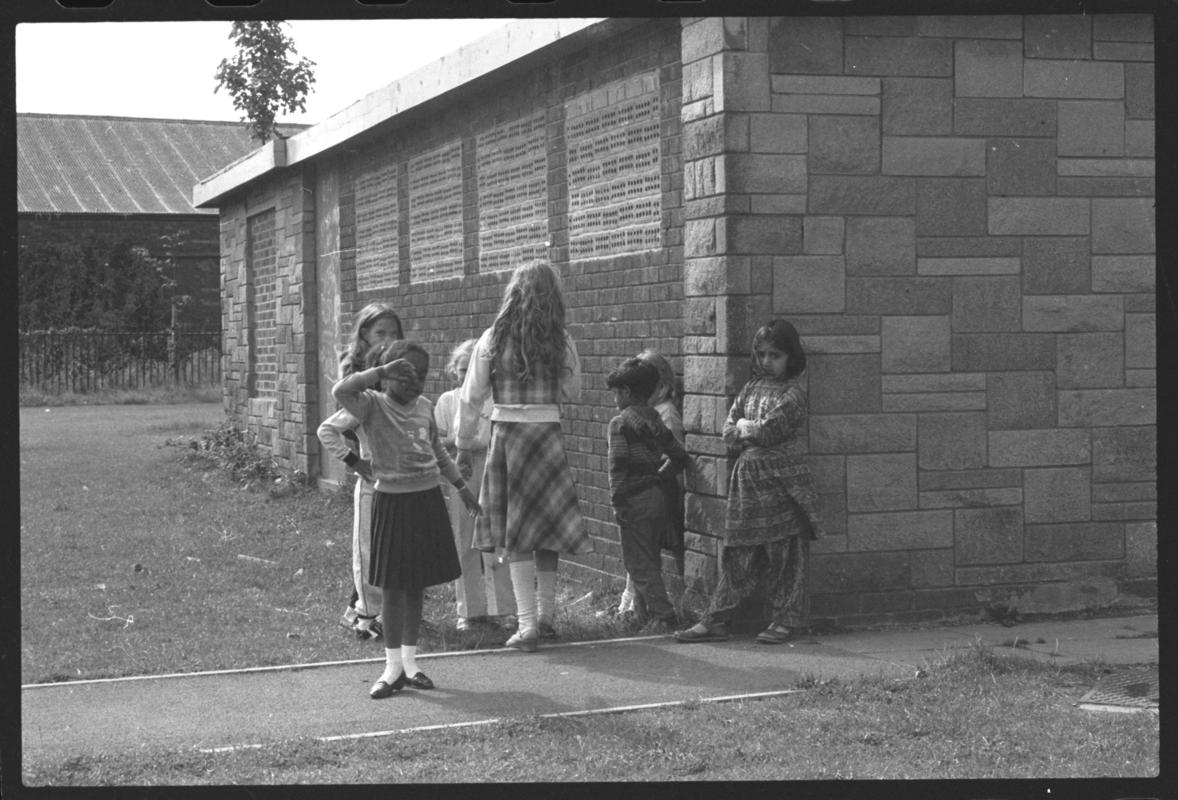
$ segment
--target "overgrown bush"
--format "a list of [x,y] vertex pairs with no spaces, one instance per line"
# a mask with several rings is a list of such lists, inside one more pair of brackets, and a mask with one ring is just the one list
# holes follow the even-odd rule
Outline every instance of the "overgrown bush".
[[[187,448],[181,460],[188,465],[203,469],[216,469],[225,473],[243,488],[254,490],[267,488],[271,497],[287,496],[306,489],[308,485],[307,476],[302,471],[285,469],[259,447],[256,434],[238,427],[227,420],[217,428],[205,431],[200,438],[185,441]],[[169,440],[169,444],[184,446],[185,442],[179,440]]]

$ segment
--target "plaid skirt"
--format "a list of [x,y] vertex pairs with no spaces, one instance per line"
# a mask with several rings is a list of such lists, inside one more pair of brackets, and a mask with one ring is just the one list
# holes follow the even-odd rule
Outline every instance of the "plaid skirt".
[[516,552],[527,552],[541,549],[573,554],[585,554],[593,551],[580,510],[574,481],[562,444],[560,423],[531,423],[495,421],[479,496],[482,512],[477,518],[472,547],[486,551],[499,547]]
[[452,581],[460,576],[461,572],[449,519],[449,514],[440,486],[419,492],[403,493],[374,492],[371,535],[370,585],[391,590],[419,589]]

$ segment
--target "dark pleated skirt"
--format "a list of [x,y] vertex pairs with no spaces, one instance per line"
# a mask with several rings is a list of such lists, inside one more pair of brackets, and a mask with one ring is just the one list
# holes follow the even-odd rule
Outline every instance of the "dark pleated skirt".
[[418,589],[445,583],[457,579],[461,574],[447,507],[440,486],[418,492],[398,494],[375,491],[372,514],[371,551],[369,583],[383,589],[395,590]]

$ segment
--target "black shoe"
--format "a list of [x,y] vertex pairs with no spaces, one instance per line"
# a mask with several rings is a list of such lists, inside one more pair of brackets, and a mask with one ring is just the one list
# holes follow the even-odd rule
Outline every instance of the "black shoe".
[[371,688],[369,694],[370,698],[375,700],[388,698],[402,690],[410,681],[410,680],[403,671],[391,684],[379,679]]
[[409,684],[418,689],[425,690],[429,690],[435,688],[435,686],[431,679],[422,672],[418,671],[411,677],[407,679]]

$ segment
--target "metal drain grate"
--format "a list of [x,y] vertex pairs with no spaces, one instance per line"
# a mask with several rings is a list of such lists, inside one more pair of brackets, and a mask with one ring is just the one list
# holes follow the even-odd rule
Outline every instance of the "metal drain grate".
[[1103,679],[1080,699],[1080,707],[1089,710],[1103,710],[1126,711],[1157,709],[1159,702],[1159,680],[1157,667],[1145,669],[1130,670],[1111,675]]

